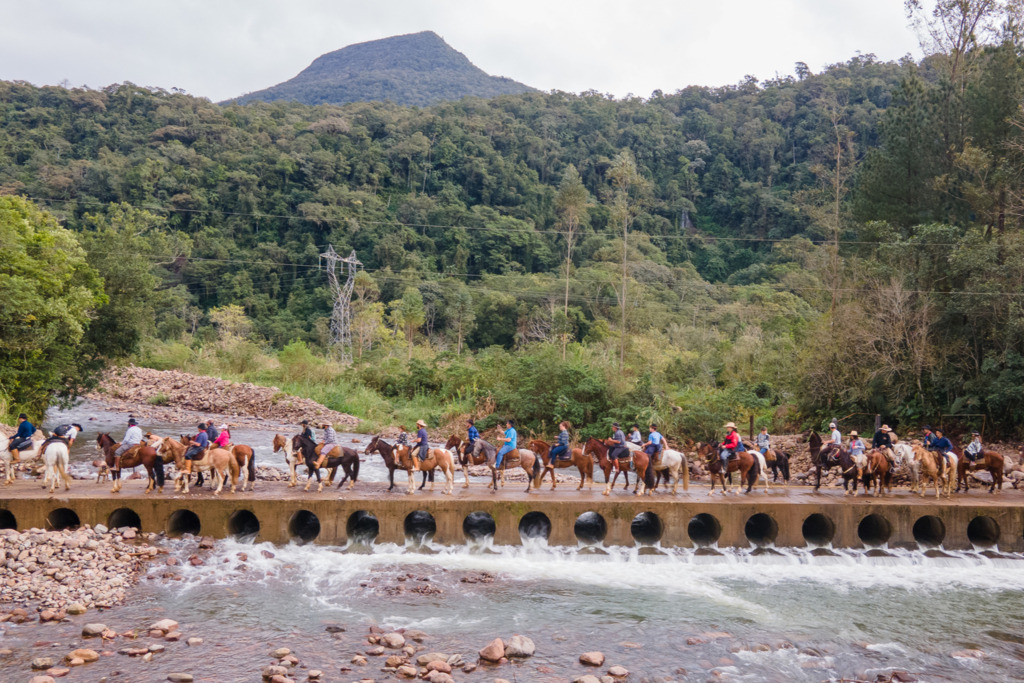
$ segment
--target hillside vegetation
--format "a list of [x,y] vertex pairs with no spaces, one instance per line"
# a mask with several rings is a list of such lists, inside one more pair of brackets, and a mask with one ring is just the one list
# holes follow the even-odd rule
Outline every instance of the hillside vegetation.
[[[76,348],[81,362],[63,380],[81,380],[110,359],[133,357],[139,362],[274,384],[377,423],[426,417],[436,424],[466,413],[510,415],[541,431],[565,417],[590,431],[603,431],[611,420],[657,420],[675,435],[707,437],[725,421],[751,415],[776,429],[850,415],[843,426],[865,428],[876,411],[904,427],[956,413],[961,424],[1011,431],[1024,424],[1024,240],[1021,233],[1022,51],[1013,26],[917,62],[888,63],[865,54],[815,74],[798,64],[795,77],[618,100],[595,93],[528,93],[410,108],[384,103],[309,106],[282,102],[219,106],[198,98],[125,84],[96,91],[0,83],[0,193],[23,195],[58,217],[79,239],[107,294]],[[353,295],[355,363],[349,368],[326,357],[331,298],[317,257],[330,243],[343,255],[354,249],[364,265]],[[32,402],[4,383],[10,411]]]

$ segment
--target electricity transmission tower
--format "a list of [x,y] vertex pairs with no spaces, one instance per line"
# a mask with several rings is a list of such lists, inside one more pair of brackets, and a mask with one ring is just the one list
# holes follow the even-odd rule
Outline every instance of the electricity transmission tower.
[[[340,257],[332,245],[328,245],[328,250],[320,255],[321,260],[326,260],[328,280],[335,300],[330,325],[331,339],[330,343],[338,352],[342,362],[352,362],[351,324],[351,300],[357,268],[362,264],[357,258],[354,249],[347,258]],[[341,271],[347,276],[344,286],[339,282],[338,263],[343,264]]]

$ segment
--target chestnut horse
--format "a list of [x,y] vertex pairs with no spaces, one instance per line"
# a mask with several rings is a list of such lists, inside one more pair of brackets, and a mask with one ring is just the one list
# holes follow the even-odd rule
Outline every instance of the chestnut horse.
[[[446,495],[453,493],[454,485],[454,458],[452,452],[443,448],[429,448],[425,459],[412,455],[411,448],[397,450],[399,465],[408,472],[408,494],[413,494],[415,486],[414,480],[415,472],[432,473],[436,469],[440,469],[446,479],[445,487],[441,491]],[[431,490],[434,490],[434,482],[431,477]]]
[[863,472],[862,479],[865,495],[869,495],[871,484],[875,483],[875,497],[884,495],[886,488],[891,495],[893,473],[889,460],[881,450],[873,449],[867,453],[867,465]]
[[550,459],[549,454],[551,445],[543,440],[533,440],[529,442],[530,450],[538,455],[543,462],[544,468],[537,480],[538,489],[549,470],[552,476],[552,491],[556,488],[557,478],[553,470],[573,466],[577,467],[582,481],[576,490],[581,490],[589,477],[591,489],[594,482],[593,476],[594,462],[590,456],[584,454],[583,449],[577,448],[570,449],[571,459],[559,459],[553,462]]
[[230,451],[235,458],[239,467],[239,471],[247,471],[247,477],[242,480],[241,491],[245,492],[248,488],[254,492],[256,478],[254,450],[249,445],[236,444],[232,444],[228,446]]
[[130,448],[120,457],[120,469],[114,469],[115,463],[115,452],[120,445],[107,433],[100,433],[97,438],[97,447],[103,455],[105,464],[111,474],[113,481],[113,487],[110,493],[118,493],[122,487],[121,473],[123,469],[133,469],[141,464],[147,470],[148,481],[145,493],[149,493],[155,489],[159,493],[163,493],[164,479],[163,465],[165,460],[159,456],[156,449],[150,444],[145,442]]
[[703,457],[710,476],[711,484],[709,495],[713,495],[716,477],[720,482],[724,493],[727,494],[729,490],[725,477],[733,472],[739,471],[741,478],[740,489],[745,481],[748,485],[746,493],[750,493],[759,473],[759,467],[758,460],[748,451],[737,452],[734,457],[729,459],[724,470],[720,459],[718,443],[697,443],[697,453]]
[[980,459],[975,462],[968,461],[966,457],[961,455],[957,469],[957,486],[955,492],[959,492],[962,486],[965,492],[969,491],[968,476],[968,471],[988,471],[992,478],[992,482],[989,489],[990,494],[1002,489],[1004,469],[1004,457],[997,452],[983,448],[980,454]]
[[[364,450],[364,454],[371,454],[375,452],[381,456],[389,472],[389,480],[390,484],[387,490],[390,492],[395,487],[394,478],[395,469],[402,469],[407,470],[406,466],[402,464],[400,457],[403,452],[407,454],[409,449],[408,446],[392,445],[382,439],[379,435],[375,435]],[[424,471],[423,480],[420,489],[424,488],[428,477],[428,473]],[[433,472],[429,472],[429,478],[433,483]]]
[[[613,460],[609,458],[609,448],[608,444],[590,436],[585,443],[583,449],[584,455],[598,458],[598,467],[604,472],[606,487],[602,495],[609,495],[619,474],[623,473],[625,477],[624,489],[628,489],[628,477],[629,469],[628,464],[619,464],[627,459]],[[613,469],[615,470],[615,478],[610,476]]]
[[159,455],[163,456],[165,461],[170,457],[174,459],[176,468],[179,473],[175,480],[175,489],[185,494],[189,493],[190,475],[192,471],[199,472],[210,470],[217,484],[214,494],[218,495],[223,489],[225,482],[230,481],[232,494],[236,491],[235,483],[239,475],[238,461],[228,450],[220,448],[208,448],[202,452],[201,459],[191,460],[191,467],[187,471],[185,457],[191,437],[182,434],[180,441],[169,437],[155,437],[154,445]]
[[935,494],[937,499],[940,498],[940,490],[945,487],[942,476],[938,473],[937,454],[927,450],[920,445],[915,444],[912,446],[914,453],[915,459],[919,464],[919,469],[921,477],[920,484],[920,496],[924,497],[928,479],[931,479],[935,486]]

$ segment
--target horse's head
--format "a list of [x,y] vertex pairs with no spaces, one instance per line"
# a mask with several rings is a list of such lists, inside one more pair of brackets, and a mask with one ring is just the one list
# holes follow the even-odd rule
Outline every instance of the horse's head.
[[458,435],[452,434],[448,439],[444,445],[444,449],[449,450],[454,448],[458,453],[458,447],[462,444],[462,440]]
[[287,442],[286,437],[280,434],[275,434],[272,442],[273,448],[273,452],[276,453],[281,449],[286,448]]
[[546,455],[550,449],[550,445],[546,442],[542,440],[536,439],[529,442],[529,449],[533,451],[542,455]]
[[102,451],[114,443],[113,440],[108,433],[100,433],[97,437],[96,441],[98,450]]
[[370,454],[378,450],[379,444],[379,435],[374,435],[364,450],[364,454]]

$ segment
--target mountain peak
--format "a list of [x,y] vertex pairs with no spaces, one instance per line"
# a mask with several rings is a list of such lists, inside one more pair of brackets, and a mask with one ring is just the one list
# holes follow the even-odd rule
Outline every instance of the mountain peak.
[[230,100],[235,103],[258,101],[290,100],[310,104],[341,104],[358,101],[386,100],[405,105],[425,106],[448,100],[457,100],[467,96],[487,97],[531,91],[529,87],[510,79],[488,75],[432,31],[423,31],[354,44],[322,55],[292,79],[272,87]]

